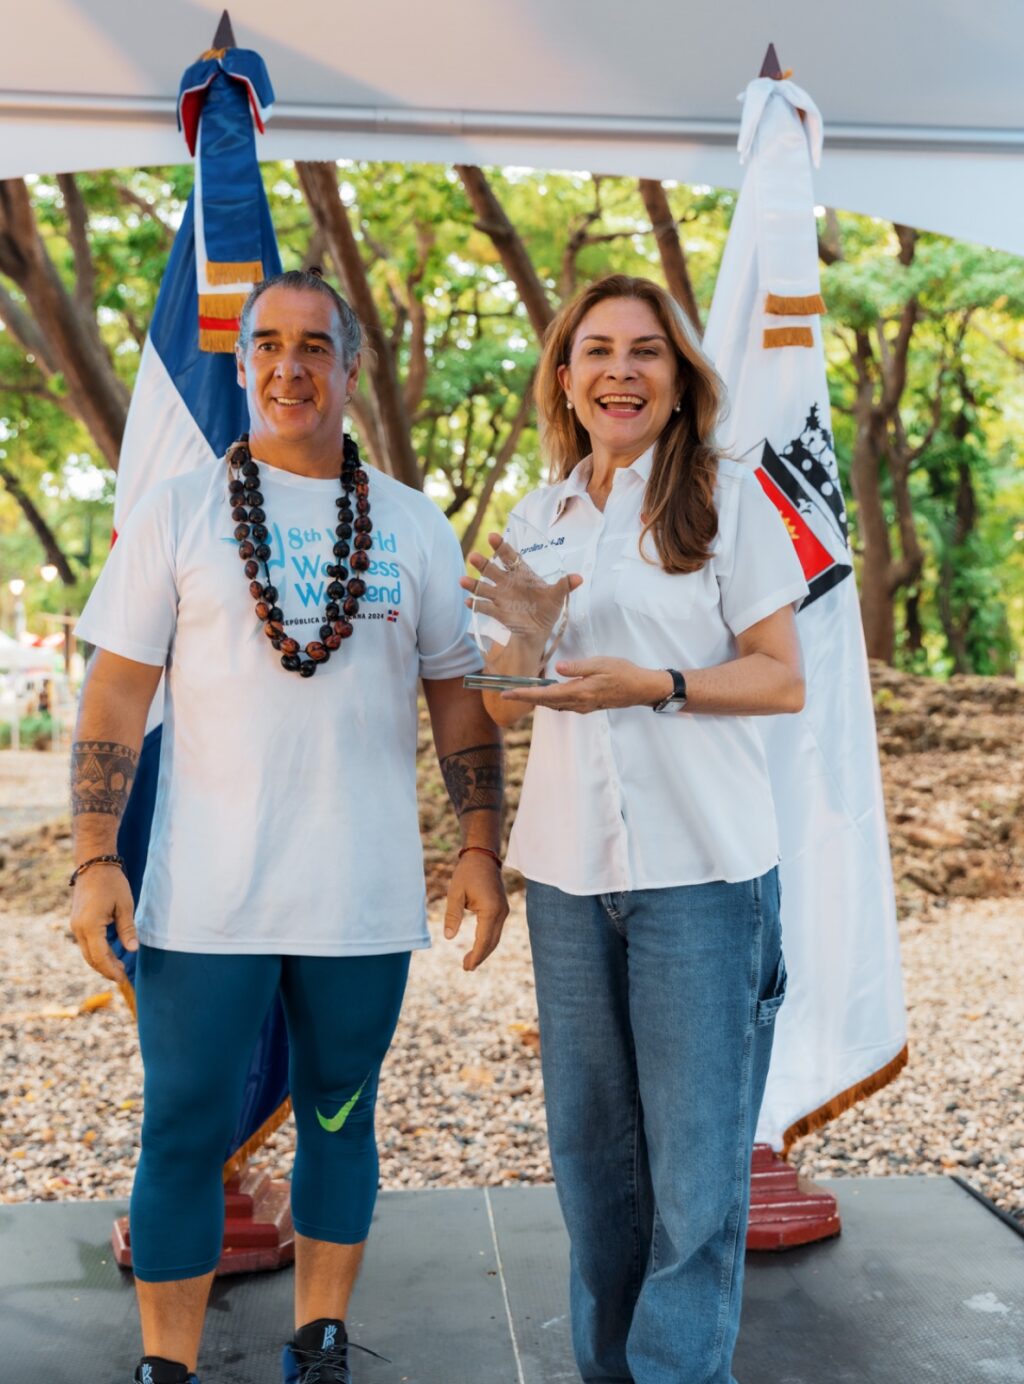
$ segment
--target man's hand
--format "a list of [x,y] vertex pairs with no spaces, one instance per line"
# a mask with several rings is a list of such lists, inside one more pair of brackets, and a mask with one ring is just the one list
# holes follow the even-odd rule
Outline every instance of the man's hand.
[[126,979],[125,969],[109,947],[106,935],[108,924],[113,921],[122,945],[129,951],[137,951],[138,943],[134,920],[134,904],[128,881],[118,867],[98,863],[81,875],[74,886],[71,920],[71,928],[86,961],[97,972],[119,984]]
[[445,918],[445,936],[449,939],[457,937],[466,910],[476,913],[477,921],[474,943],[463,959],[463,970],[472,971],[482,964],[498,945],[509,909],[499,864],[483,851],[471,850],[461,857],[454,870],[448,891]]

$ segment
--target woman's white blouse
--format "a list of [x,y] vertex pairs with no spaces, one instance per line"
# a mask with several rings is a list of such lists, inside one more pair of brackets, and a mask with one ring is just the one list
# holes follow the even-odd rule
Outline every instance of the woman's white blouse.
[[[764,750],[755,718],[682,713],[657,715],[646,706],[579,714],[537,708],[527,770],[507,860],[528,878],[579,896],[757,877],[778,862],[778,833]],[[603,513],[589,499],[590,462],[581,462],[565,482],[530,493],[515,511],[559,547],[566,571],[582,573],[585,582],[571,596],[569,622],[553,662],[604,656],[622,657],[647,668],[702,669],[738,657],[736,636],[780,608],[800,601],[809,591],[785,525],[748,466],[721,460],[716,493],[719,527],[711,561],[695,574],[667,574],[660,566],[650,537],[641,556],[642,502],[653,459],[652,450],[618,471]]]

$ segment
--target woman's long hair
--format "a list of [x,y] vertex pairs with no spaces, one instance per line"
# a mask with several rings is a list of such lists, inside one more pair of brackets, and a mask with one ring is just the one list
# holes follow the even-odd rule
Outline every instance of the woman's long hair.
[[590,439],[576,412],[566,407],[566,396],[558,378],[559,366],[569,366],[574,337],[585,315],[599,302],[619,298],[637,299],[649,304],[673,347],[681,393],[681,411],[673,411],[655,445],[652,471],[645,491],[643,537],[651,531],[664,570],[671,573],[693,573],[708,561],[719,526],[714,501],[719,454],[715,441],[715,429],[723,402],[723,384],[701,349],[686,314],[665,289],[646,278],[612,274],[590,284],[561,309],[547,329],[535,389],[542,442],[550,463],[553,480],[565,479],[592,450]]

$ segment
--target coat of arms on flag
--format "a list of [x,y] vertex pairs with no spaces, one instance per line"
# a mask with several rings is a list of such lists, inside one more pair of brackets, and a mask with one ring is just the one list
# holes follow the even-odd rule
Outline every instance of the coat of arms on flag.
[[849,557],[847,515],[840,486],[831,433],[820,421],[817,404],[812,404],[802,431],[778,453],[766,439],[756,477],[784,520],[811,589],[803,608],[853,574]]

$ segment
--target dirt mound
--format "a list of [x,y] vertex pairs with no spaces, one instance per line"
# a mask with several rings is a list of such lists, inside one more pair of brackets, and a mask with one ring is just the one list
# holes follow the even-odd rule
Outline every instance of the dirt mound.
[[1009,680],[963,676],[944,683],[899,674],[881,664],[872,667],[880,753],[894,869],[901,912],[916,912],[933,901],[951,897],[996,898],[1018,894],[1024,884],[1024,774],[1021,769],[1024,740],[1024,688]]

